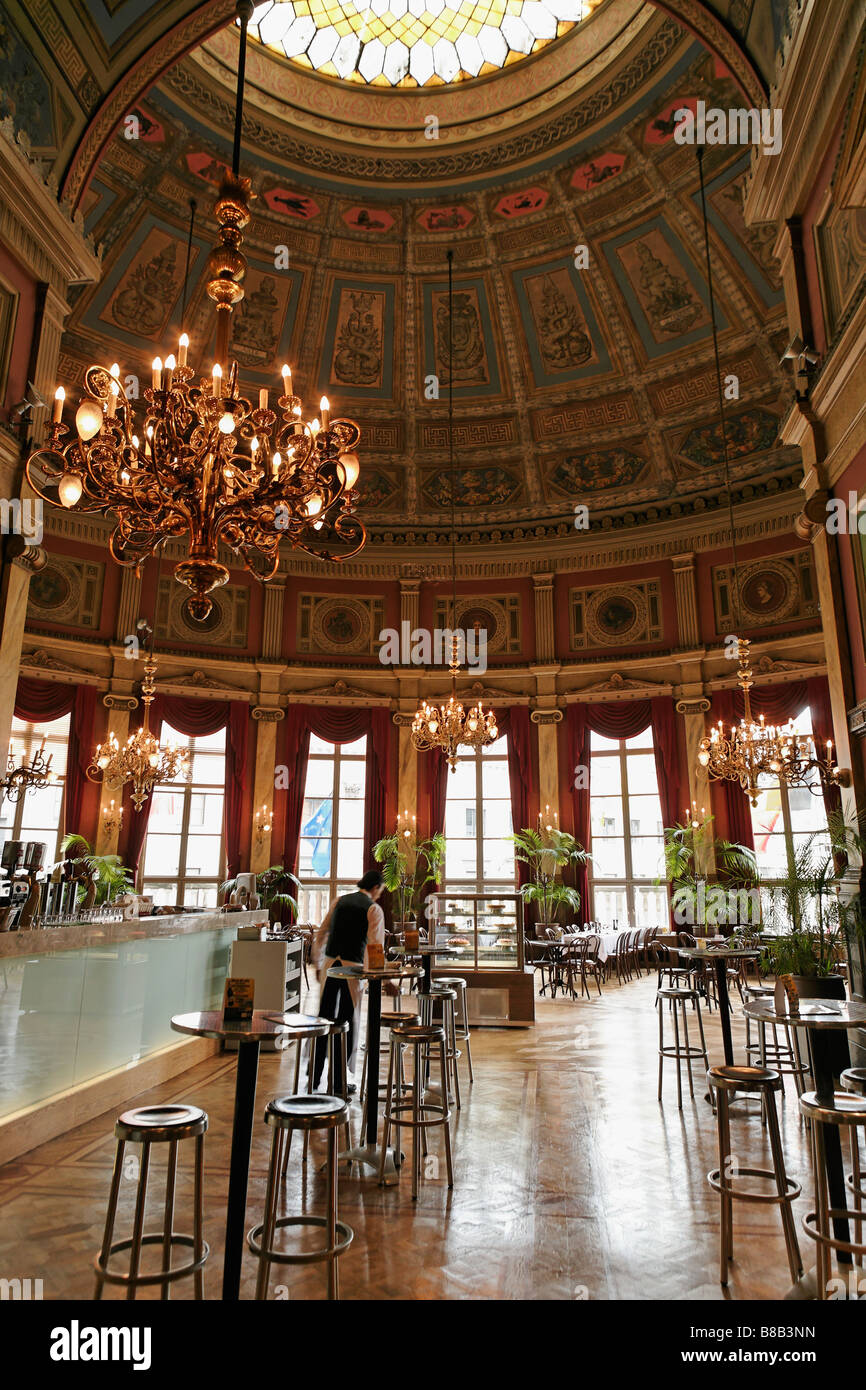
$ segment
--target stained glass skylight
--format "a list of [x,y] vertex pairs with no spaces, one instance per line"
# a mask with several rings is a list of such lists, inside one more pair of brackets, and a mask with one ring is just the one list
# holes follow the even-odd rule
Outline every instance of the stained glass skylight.
[[256,7],[250,25],[251,35],[301,65],[325,75],[379,86],[416,87],[453,83],[489,74],[538,50],[585,19],[602,0],[474,0],[338,0],[267,0]]

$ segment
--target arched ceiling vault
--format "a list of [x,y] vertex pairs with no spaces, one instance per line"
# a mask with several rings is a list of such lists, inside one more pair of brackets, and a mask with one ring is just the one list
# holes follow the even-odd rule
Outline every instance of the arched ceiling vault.
[[[64,46],[75,48],[90,70],[84,90],[91,103],[89,113],[82,113],[74,149],[65,166],[57,169],[62,196],[77,206],[101,157],[127,112],[139,101],[156,81],[182,58],[232,21],[235,0],[207,0],[204,4],[173,0],[156,7],[142,0],[124,0],[109,6],[105,0],[89,0],[89,9],[96,22],[79,30],[71,26],[63,35]],[[773,78],[779,45],[784,35],[787,0],[772,0],[756,7],[752,0],[650,0],[695,36],[707,50],[724,63],[743,95],[754,105],[760,105]],[[59,27],[55,16],[48,27],[44,16],[41,32]],[[37,18],[34,11],[45,6],[29,5],[30,22]],[[106,14],[101,23],[98,13],[104,7]]]
[[[424,141],[414,117],[432,102],[429,95],[366,89],[305,72],[259,45],[251,46],[242,161],[255,195],[244,246],[250,263],[232,344],[248,387],[275,385],[282,361],[290,361],[302,395],[358,419],[363,432],[362,512],[375,546],[446,538],[451,502],[444,398],[429,398],[428,379],[446,380],[445,252],[455,255],[456,506],[463,535],[480,544],[527,536],[577,539],[574,506],[587,504],[593,530],[690,516],[722,502],[722,457],[694,150],[672,140],[672,113],[686,101],[741,105],[743,84],[757,92],[758,77],[741,47],[698,0],[673,0],[662,8],[631,0],[606,0],[581,27],[502,73],[436,95],[448,141]],[[213,320],[204,290],[204,262],[214,236],[213,197],[230,156],[236,34],[212,23],[233,8],[206,5],[171,33],[179,58],[160,78],[129,89],[114,111],[140,118],[140,139],[98,135],[98,121],[72,174],[89,228],[105,250],[102,281],[78,295],[62,342],[61,379],[74,392],[89,362],[120,360],[124,371],[143,374],[179,331],[189,198],[199,202],[187,312],[194,366],[210,371]],[[750,152],[728,147],[707,147],[705,164],[722,362],[739,393],[728,409],[731,465],[739,496],[791,487],[799,454],[776,444],[790,389],[778,362],[787,340],[779,271],[772,255],[774,228],[747,228],[741,210]],[[712,25],[731,66],[694,39],[699,24]],[[383,107],[401,114],[382,139]]]

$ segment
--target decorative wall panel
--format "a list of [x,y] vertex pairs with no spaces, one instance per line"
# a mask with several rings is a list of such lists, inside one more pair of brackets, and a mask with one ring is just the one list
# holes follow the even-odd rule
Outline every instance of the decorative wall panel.
[[[496,600],[486,595],[458,597],[456,605],[456,629],[468,632],[486,632],[487,655],[506,654],[518,654],[521,649],[521,612],[519,595],[508,595]],[[435,605],[435,623],[438,628],[445,629],[451,626],[451,600],[447,597],[437,597]]]
[[92,629],[100,627],[105,567],[103,563],[86,561],[71,557],[52,554],[45,568],[32,575],[29,588],[28,618],[38,622]]
[[248,643],[250,589],[244,585],[227,585],[211,593],[213,604],[211,612],[203,621],[194,620],[189,613],[190,594],[170,576],[160,578],[159,593],[155,633],[157,640],[199,646],[216,646],[226,648],[245,648]]
[[600,588],[583,588],[570,590],[571,650],[610,646],[622,647],[659,641],[662,635],[661,581],[654,579],[630,584],[611,585]]
[[297,650],[307,652],[349,655],[374,655],[378,649],[379,636],[384,624],[384,597],[347,598],[343,595],[330,595],[302,593],[298,596]]
[[[760,559],[740,566],[740,615],[744,628],[764,627],[815,617],[819,611],[817,589],[810,550],[804,550]],[[729,566],[713,568],[713,590],[716,631],[720,636],[731,632],[735,623],[733,607],[733,569]]]

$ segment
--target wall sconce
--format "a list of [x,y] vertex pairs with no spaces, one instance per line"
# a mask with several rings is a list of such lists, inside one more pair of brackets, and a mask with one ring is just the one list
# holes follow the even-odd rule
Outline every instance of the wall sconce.
[[123,821],[123,810],[122,806],[117,806],[113,798],[108,805],[104,806],[102,812],[104,830],[109,835],[121,829]]
[[552,824],[550,817],[550,806],[546,803],[544,815],[540,812],[538,814],[538,831],[546,830],[549,835],[554,830],[558,831],[558,813],[554,811]]
[[397,834],[408,840],[412,839],[416,832],[416,816],[409,813],[407,808],[402,814],[398,812],[397,819]]
[[266,804],[263,804],[260,810],[256,810],[254,819],[255,833],[255,841],[256,847],[260,847],[263,843],[265,834],[270,834],[272,827],[271,813],[268,809]]

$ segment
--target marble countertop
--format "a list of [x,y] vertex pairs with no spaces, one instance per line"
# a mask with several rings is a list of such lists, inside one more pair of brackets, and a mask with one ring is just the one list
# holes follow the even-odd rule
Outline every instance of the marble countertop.
[[36,954],[50,954],[99,946],[109,946],[137,940],[173,937],[183,934],[193,934],[222,929],[268,924],[268,910],[226,912],[217,909],[205,911],[146,917],[128,921],[73,923],[66,926],[0,933],[0,960]]

